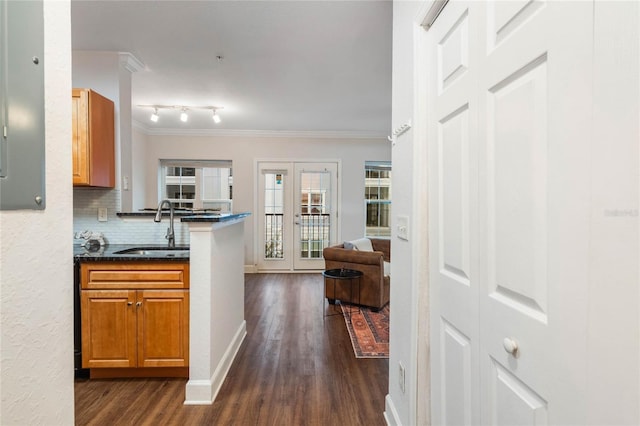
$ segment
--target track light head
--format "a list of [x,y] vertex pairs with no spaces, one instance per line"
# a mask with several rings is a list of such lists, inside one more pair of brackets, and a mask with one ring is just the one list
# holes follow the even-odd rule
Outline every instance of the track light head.
[[157,122],[159,120],[158,109],[156,108],[154,108],[154,111],[149,119],[153,122]]
[[180,116],[180,120],[183,122],[187,122],[188,120],[188,116],[186,108],[183,108],[181,113]]
[[213,113],[212,117],[214,122],[215,123],[217,124],[221,122],[221,118],[220,117],[217,113],[217,110],[215,109],[213,109]]

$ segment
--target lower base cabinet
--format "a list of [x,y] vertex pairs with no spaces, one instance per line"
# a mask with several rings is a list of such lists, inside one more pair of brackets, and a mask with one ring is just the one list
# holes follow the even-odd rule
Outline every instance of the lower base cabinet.
[[123,262],[119,264],[94,262],[81,265],[82,368],[136,368],[159,367],[187,367],[189,359],[189,316],[188,263],[134,263]]

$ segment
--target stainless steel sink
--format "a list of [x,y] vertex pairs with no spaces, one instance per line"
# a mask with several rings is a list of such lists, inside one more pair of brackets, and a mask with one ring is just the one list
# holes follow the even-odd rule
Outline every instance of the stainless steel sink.
[[135,256],[145,256],[168,257],[174,257],[183,254],[188,254],[190,248],[186,247],[176,247],[172,248],[166,247],[136,247],[127,249],[114,252],[114,254],[123,254]]

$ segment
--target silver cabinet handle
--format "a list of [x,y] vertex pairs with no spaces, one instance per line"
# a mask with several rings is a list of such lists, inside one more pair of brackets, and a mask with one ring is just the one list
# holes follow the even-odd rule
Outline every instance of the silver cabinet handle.
[[516,356],[516,355],[518,351],[518,345],[516,341],[510,338],[504,338],[503,341],[503,346],[506,352],[510,353],[511,355]]
[[130,302],[127,302],[128,307],[129,306],[133,305],[133,302],[129,301]]
[[137,302],[136,305],[138,307],[142,305],[142,302]]

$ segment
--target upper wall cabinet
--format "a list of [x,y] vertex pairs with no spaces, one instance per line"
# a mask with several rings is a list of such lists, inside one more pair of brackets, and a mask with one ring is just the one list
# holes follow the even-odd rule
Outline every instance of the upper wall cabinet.
[[113,188],[115,184],[115,157],[114,134],[114,102],[89,89],[73,89],[72,99],[73,133],[72,143],[73,157],[73,186],[85,186]]

